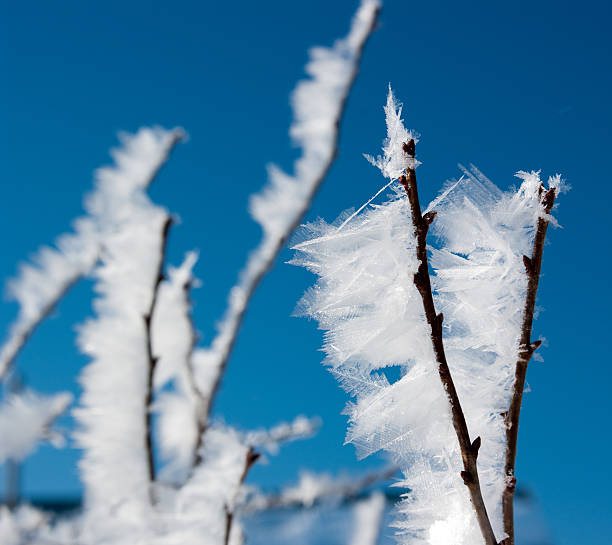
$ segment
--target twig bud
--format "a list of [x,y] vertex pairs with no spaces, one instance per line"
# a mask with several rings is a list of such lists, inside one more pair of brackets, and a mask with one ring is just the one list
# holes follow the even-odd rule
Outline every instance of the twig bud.
[[408,142],[403,144],[403,151],[408,155],[411,157],[415,157],[415,143],[414,139],[412,139]]
[[478,453],[478,452],[481,446],[481,437],[479,436],[477,437],[476,437],[472,443],[471,447],[473,452],[477,457]]
[[469,471],[465,470],[460,472],[460,476],[461,476],[463,480],[465,485],[468,485],[473,483],[474,482],[472,474]]
[[537,340],[530,343],[529,347],[532,352],[536,350],[541,346],[542,342],[541,340]]
[[526,271],[527,275],[531,275],[533,271],[533,267],[532,262],[530,258],[524,255],[523,257],[523,261]]
[[431,225],[436,217],[437,213],[437,211],[430,211],[425,214],[424,214],[422,219],[427,226]]

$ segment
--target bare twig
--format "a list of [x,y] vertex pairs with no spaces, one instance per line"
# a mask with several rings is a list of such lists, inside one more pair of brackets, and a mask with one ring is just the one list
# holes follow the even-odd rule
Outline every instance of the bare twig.
[[431,211],[421,215],[414,163],[415,153],[415,141],[412,139],[404,145],[404,150],[411,163],[399,180],[408,195],[417,245],[416,250],[419,267],[414,276],[414,283],[421,296],[427,322],[431,329],[431,339],[441,381],[450,403],[453,425],[459,442],[464,470],[460,472],[464,483],[468,488],[478,523],[486,545],[498,545],[489,519],[480,486],[477,464],[478,453],[481,443],[480,436],[471,441],[465,418],[445,355],[442,330],[443,314],[436,314],[428,268],[427,247],[426,239],[429,227],[435,218],[436,212]]
[[[251,446],[247,451],[244,462],[243,471],[237,484],[235,496],[237,496],[242,485],[243,484],[250,469],[259,458],[260,454],[255,451]],[[224,545],[229,545],[231,532],[235,510],[235,506],[227,506],[226,504],[225,511],[226,515],[225,526]]]
[[518,358],[515,371],[515,378],[509,411],[505,414],[506,432],[505,472],[506,484],[502,501],[504,530],[508,536],[504,541],[504,545],[514,545],[514,509],[513,504],[516,485],[515,468],[519,419],[528,364],[534,352],[540,346],[541,341],[531,341],[532,329],[536,298],[541,269],[543,251],[546,233],[549,222],[547,216],[552,209],[557,193],[557,189],[553,187],[545,191],[544,186],[540,185],[539,193],[541,206],[544,214],[539,217],[531,257],[523,256],[523,261],[528,281],[521,332]]
[[[163,273],[169,230],[172,223],[171,218],[167,218],[162,228],[159,260],[157,264],[156,280],[154,284],[149,308],[146,314],[143,316],[145,328],[146,349],[148,362],[147,388],[145,400],[146,435],[147,461],[148,471],[150,482],[154,483],[156,476],[153,449],[152,403],[153,401],[153,385],[155,369],[158,359],[153,353],[152,346],[152,330],[151,325],[159,291],[159,286],[163,278]],[[151,486],[151,498],[154,499],[153,494],[153,489]]]

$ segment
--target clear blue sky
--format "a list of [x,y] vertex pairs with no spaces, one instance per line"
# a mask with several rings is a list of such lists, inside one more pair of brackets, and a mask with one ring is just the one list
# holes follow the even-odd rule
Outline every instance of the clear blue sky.
[[[610,8],[607,2],[406,2],[386,1],[380,27],[370,42],[343,124],[339,157],[309,216],[332,219],[344,208],[361,205],[384,181],[361,157],[361,152],[377,152],[384,134],[382,107],[389,81],[404,104],[406,123],[421,133],[419,178],[424,202],[433,197],[442,183],[457,174],[456,163],[474,163],[501,187],[508,188],[517,169],[542,169],[545,175],[561,172],[572,186],[556,214],[564,228],[551,230],[545,254],[536,333],[547,338],[543,361],[530,367],[519,441],[518,478],[535,491],[558,545],[603,543],[612,532],[609,514],[611,478],[609,315],[610,224],[608,179],[611,120]],[[153,198],[183,218],[171,235],[169,259],[176,264],[185,250],[198,247],[202,255],[196,271],[204,286],[195,292],[197,325],[206,340],[223,311],[226,294],[259,232],[246,213],[248,195],[264,184],[266,163],[273,161],[288,169],[295,154],[286,136],[291,114],[287,96],[302,74],[308,46],[328,43],[346,32],[355,1],[310,0],[306,2],[82,1],[4,2],[0,10],[0,71],[4,77],[0,91],[2,191],[0,278],[13,276],[17,262],[64,230],[81,210],[81,195],[91,187],[92,170],[109,162],[108,149],[116,144],[117,130],[133,131],[142,125],[184,126],[192,138],[178,148],[152,190]],[[289,317],[297,300],[314,279],[306,271],[283,264],[292,255],[287,250],[256,296],[226,376],[216,411],[229,423],[245,428],[276,423],[300,413],[321,416],[325,423],[317,438],[287,447],[281,455],[253,471],[252,480],[271,487],[295,478],[298,468],[358,471],[381,464],[381,460],[356,461],[352,446],[342,446],[346,421],[340,413],[347,398],[320,363],[321,336],[312,322]],[[82,284],[66,299],[21,355],[18,366],[37,390],[77,389],[73,381],[84,361],[73,348],[74,325],[90,314],[90,284]],[[44,448],[27,463],[25,485],[30,494],[77,494],[76,452]],[[16,311],[13,304],[0,305],[0,327],[5,329]]]

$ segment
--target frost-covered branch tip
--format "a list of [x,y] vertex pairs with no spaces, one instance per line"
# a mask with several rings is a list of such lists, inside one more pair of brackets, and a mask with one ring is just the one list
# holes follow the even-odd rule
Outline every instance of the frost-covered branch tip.
[[0,378],[2,378],[39,323],[45,319],[57,304],[79,279],[90,272],[99,257],[101,244],[105,233],[110,232],[120,219],[118,204],[135,191],[145,190],[152,182],[167,159],[174,146],[185,134],[181,128],[167,131],[158,127],[141,129],[136,135],[120,134],[122,147],[111,152],[116,165],[99,169],[96,173],[94,191],[85,198],[84,204],[87,214],[75,220],[73,224],[74,232],[63,234],[56,239],[54,247],[43,247],[26,263],[20,265],[18,276],[8,283],[8,295],[19,303],[18,316],[10,327],[8,336],[0,350]]
[[277,494],[265,494],[261,492],[255,492],[249,499],[245,507],[247,511],[259,511],[272,508],[295,507],[311,507],[321,502],[329,501],[334,503],[356,498],[367,492],[372,487],[393,478],[398,473],[398,467],[391,466],[379,470],[373,471],[357,478],[353,476],[342,476],[334,477],[328,474],[319,474],[307,471],[301,473],[298,481],[295,485],[287,486]]
[[418,135],[413,131],[407,130],[404,126],[402,117],[402,104],[397,101],[394,95],[390,85],[389,86],[387,101],[384,108],[387,128],[387,136],[384,140],[382,149],[383,155],[375,158],[365,153],[364,156],[370,163],[378,168],[387,179],[392,180],[398,179],[408,168],[415,169],[420,163],[413,157],[411,157],[403,151],[403,146],[408,142],[412,140],[418,144]]
[[54,440],[51,428],[53,421],[63,413],[72,401],[72,395],[68,393],[62,393],[49,396],[43,396],[30,391],[10,394],[5,400],[0,409],[0,464],[8,459],[20,461],[30,454],[41,440]]
[[349,93],[356,77],[364,46],[375,26],[380,6],[379,0],[362,0],[359,9],[353,18],[349,34],[329,48],[319,47],[312,49],[306,71],[312,77],[297,84],[291,99],[294,117],[289,133],[302,150],[302,156],[295,161],[293,176],[287,175],[275,166],[270,166],[268,182],[261,192],[251,198],[250,209],[252,216],[262,226],[263,238],[259,246],[251,253],[236,285],[230,292],[227,309],[209,349],[210,367],[218,368],[218,375],[210,399],[209,412],[250,301],[261,280],[270,269],[287,239],[300,223],[310,206],[315,194],[325,178],[337,154],[339,126]]

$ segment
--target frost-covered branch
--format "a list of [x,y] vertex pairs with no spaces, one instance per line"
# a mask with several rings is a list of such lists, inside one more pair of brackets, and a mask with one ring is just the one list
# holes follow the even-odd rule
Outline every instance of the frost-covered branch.
[[382,520],[386,503],[384,495],[380,492],[374,492],[367,498],[357,503],[354,508],[353,534],[351,542],[351,545],[376,545],[380,534]]
[[[157,392],[157,399],[154,406],[158,416],[160,446],[163,455],[169,462],[164,469],[165,476],[176,482],[183,482],[198,460],[202,438],[206,426],[203,418],[207,395],[206,386],[211,381],[205,376],[206,368],[198,360],[201,350],[195,348],[197,337],[192,315],[191,288],[197,282],[192,271],[198,257],[196,252],[189,252],[179,268],[170,267],[166,278],[160,285],[158,300],[152,323],[153,352],[158,359],[154,378],[154,385]],[[172,384],[172,391],[165,387]],[[196,370],[200,373],[197,377]]]
[[258,511],[275,508],[296,507],[310,507],[322,501],[340,502],[356,498],[360,496],[373,486],[393,478],[398,472],[398,467],[392,466],[381,470],[373,471],[361,477],[347,476],[333,477],[327,474],[317,474],[310,472],[302,472],[297,484],[285,488],[276,494],[256,492],[249,498],[245,506],[245,511]]
[[232,532],[235,511],[234,511],[236,502],[240,489],[244,482],[250,469],[261,455],[255,451],[253,447],[249,447],[244,458],[243,467],[239,480],[237,484],[235,494],[231,506],[227,505],[225,509],[225,524],[224,545],[229,545]]
[[[541,341],[532,341],[531,337],[537,292],[539,282],[546,231],[550,222],[550,213],[559,190],[558,182],[547,190],[540,182],[537,192],[541,200],[542,213],[538,218],[531,257],[523,256],[525,270],[528,280],[519,344],[519,356],[516,363],[514,384],[510,406],[505,416],[506,428],[506,438],[505,467],[506,485],[503,496],[503,512],[504,530],[509,537],[503,543],[507,545],[514,545],[514,493],[516,485],[515,468],[519,420],[525,381],[528,364],[534,352],[540,346]],[[523,173],[525,177],[529,177],[528,173]]]
[[303,439],[313,436],[317,431],[321,424],[320,419],[316,418],[308,418],[304,416],[298,416],[290,423],[285,422],[278,424],[267,430],[256,430],[245,433],[245,443],[250,446],[256,448],[263,448],[274,454],[277,453],[281,444]]
[[154,456],[153,429],[152,421],[153,411],[154,376],[158,358],[153,352],[152,329],[152,318],[155,312],[158,298],[160,284],[163,279],[163,272],[167,246],[169,230],[172,223],[171,219],[167,218],[163,226],[162,231],[159,258],[155,268],[157,274],[152,289],[149,307],[143,317],[145,328],[145,339],[148,364],[147,387],[145,397],[146,425],[147,464],[150,482],[155,483],[156,475]]
[[[471,441],[465,417],[459,398],[446,358],[443,339],[443,315],[436,312],[429,273],[427,251],[427,232],[436,215],[434,210],[422,215],[419,200],[415,167],[409,165],[404,176],[400,176],[400,182],[406,191],[410,204],[414,233],[416,240],[416,252],[419,265],[414,277],[414,283],[421,296],[426,319],[430,329],[430,336],[438,367],[439,374],[450,404],[453,424],[459,443],[464,467],[461,476],[470,493],[471,499],[484,540],[487,545],[498,545],[487,511],[481,489],[477,465],[478,452],[481,445],[481,438],[477,437]],[[415,141],[412,139],[404,144],[403,150],[410,160],[415,161]]]
[[19,312],[0,351],[0,379],[4,375],[37,326],[43,321],[78,280],[89,273],[99,257],[104,232],[112,230],[113,225],[107,221],[112,218],[111,210],[113,200],[136,188],[145,189],[152,183],[175,145],[185,135],[182,130],[165,131],[159,128],[141,129],[137,138],[120,135],[124,148],[112,152],[116,165],[113,169],[105,168],[98,171],[95,182],[96,190],[85,199],[85,208],[88,214],[75,220],[73,226],[74,232],[61,235],[55,240],[55,248],[43,247],[31,258],[31,262],[20,265],[18,276],[8,284],[8,294],[19,303]]
[[[83,389],[80,406],[74,411],[79,427],[75,435],[84,452],[80,465],[85,489],[85,498],[88,527],[105,535],[124,524],[146,524],[152,493],[152,461],[148,445],[150,434],[151,369],[155,366],[149,317],[153,314],[160,277],[169,220],[166,210],[153,204],[146,194],[152,164],[159,165],[165,160],[171,145],[183,134],[179,131],[167,131],[159,129],[143,129],[135,135],[123,137],[123,147],[114,153],[117,167],[98,170],[96,191],[87,202],[88,210],[103,224],[102,251],[99,264],[94,271],[96,298],[93,304],[96,316],[80,327],[78,341],[81,350],[92,359],[80,376]],[[104,521],[112,514],[113,526],[104,527]]]
[[62,393],[49,396],[40,395],[30,391],[10,394],[0,408],[0,464],[8,459],[20,461],[33,451],[39,441],[46,439],[54,440],[51,428],[53,421],[64,412],[72,401],[72,395],[68,393]]
[[272,267],[276,258],[288,238],[300,223],[308,210],[316,193],[326,176],[337,154],[339,126],[351,88],[356,77],[364,46],[375,26],[380,6],[379,0],[362,0],[347,36],[337,41],[332,48],[317,47],[312,49],[306,71],[312,78],[299,82],[292,95],[294,118],[289,134],[302,149],[302,156],[294,163],[294,175],[290,176],[272,164],[269,169],[269,180],[262,192],[251,199],[250,208],[252,216],[262,227],[263,237],[258,247],[251,253],[236,285],[230,292],[227,309],[208,351],[206,368],[217,369],[205,414],[207,419],[251,298],[263,277]]
[[[515,384],[515,363],[520,357],[523,311],[529,286],[522,255],[531,252],[541,218],[554,224],[554,220],[542,207],[542,187],[538,172],[516,174],[523,181],[516,191],[502,192],[476,168],[463,169],[463,177],[450,183],[421,215],[416,189],[414,135],[402,126],[401,107],[390,93],[385,107],[387,130],[382,157],[370,159],[391,181],[378,194],[390,187],[386,202],[374,205],[372,199],[356,213],[346,212],[330,225],[321,220],[305,226],[294,263],[305,266],[319,277],[316,286],[304,295],[297,310],[316,319],[325,333],[326,362],[342,385],[354,398],[346,408],[350,423],[347,440],[355,444],[359,457],[383,449],[389,451],[405,476],[402,484],[411,489],[398,510],[407,516],[396,523],[409,545],[494,544],[494,534],[505,538],[502,501],[508,481],[504,468],[507,428],[503,415],[508,412]],[[549,178],[548,187],[560,188],[560,177]],[[428,229],[436,234],[433,246],[426,246]],[[403,170],[407,171],[398,184],[394,177]],[[429,276],[427,251],[435,275]],[[452,362],[452,378],[445,362]],[[402,147],[411,141],[407,155]],[[484,520],[486,538],[479,523]],[[477,439],[471,442],[468,428]],[[477,516],[472,491],[476,497]]]

